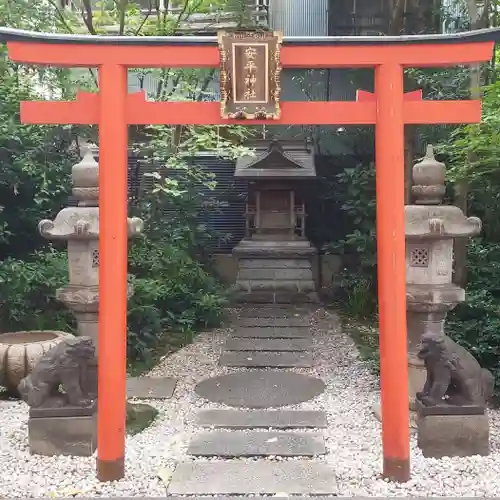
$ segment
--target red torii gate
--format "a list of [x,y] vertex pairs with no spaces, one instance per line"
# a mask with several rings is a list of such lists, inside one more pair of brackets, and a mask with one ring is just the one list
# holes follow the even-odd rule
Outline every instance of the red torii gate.
[[481,121],[480,101],[425,101],[420,92],[403,93],[403,67],[437,67],[484,62],[492,57],[494,41],[500,34],[500,30],[480,30],[461,34],[390,37],[353,37],[285,38],[281,54],[281,65],[285,68],[375,67],[375,94],[359,91],[355,102],[281,102],[281,119],[270,121],[221,119],[219,103],[191,102],[146,102],[143,93],[127,94],[127,68],[213,68],[219,66],[220,56],[215,37],[147,37],[85,36],[44,34],[0,28],[0,41],[7,41],[9,56],[14,62],[65,67],[97,67],[99,71],[99,94],[79,93],[75,102],[21,102],[21,118],[24,123],[41,124],[99,124],[100,265],[98,443],[97,475],[102,482],[124,477],[125,437],[127,275],[127,126],[134,124],[218,125],[241,124],[376,125],[377,246],[382,406],[383,472],[385,477],[398,481],[407,481],[410,476],[409,453],[409,425],[406,320],[404,202],[404,124],[472,123]]

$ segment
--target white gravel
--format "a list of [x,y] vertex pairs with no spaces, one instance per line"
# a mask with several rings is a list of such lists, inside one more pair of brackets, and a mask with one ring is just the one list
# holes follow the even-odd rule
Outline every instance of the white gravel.
[[[457,458],[437,460],[424,458],[416,445],[415,435],[411,439],[411,453],[412,479],[403,486],[380,479],[382,455],[379,423],[372,414],[372,407],[378,400],[378,382],[360,359],[352,341],[339,331],[337,319],[323,311],[317,311],[314,315],[316,369],[311,370],[326,382],[327,390],[316,399],[290,408],[322,409],[328,412],[329,428],[324,431],[329,454],[319,459],[330,463],[337,478],[339,496],[500,496],[500,411],[490,411],[491,453],[488,457]],[[150,401],[161,412],[154,425],[142,433],[127,439],[126,479],[113,483],[99,483],[95,478],[95,458],[59,457],[50,458],[29,455],[27,435],[27,407],[22,403],[0,401],[0,497],[17,498],[35,497],[166,496],[166,486],[158,476],[160,470],[173,470],[177,462],[193,460],[184,454],[190,437],[199,430],[193,423],[198,408],[216,408],[221,406],[204,402],[193,392],[194,384],[207,377],[237,370],[219,368],[217,362],[227,329],[200,335],[193,344],[163,360],[150,374],[156,376],[173,376],[179,379],[174,397],[166,402]],[[306,369],[296,369],[297,373],[312,373]]]

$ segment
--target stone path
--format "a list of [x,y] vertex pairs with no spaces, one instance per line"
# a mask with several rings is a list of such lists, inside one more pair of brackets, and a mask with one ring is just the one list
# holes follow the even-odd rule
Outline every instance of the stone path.
[[[328,495],[337,492],[334,471],[319,458],[327,452],[321,429],[327,428],[327,417],[324,411],[283,410],[273,409],[305,402],[321,394],[325,386],[321,380],[304,374],[291,372],[283,369],[289,367],[311,368],[313,364],[313,340],[308,315],[292,308],[270,308],[244,309],[226,342],[219,361],[222,366],[240,368],[239,371],[203,380],[194,388],[197,394],[211,402],[233,407],[233,409],[219,408],[199,411],[197,418],[200,431],[193,436],[186,451],[195,461],[179,464],[173,474],[168,489],[169,494],[188,495],[255,495],[259,494]],[[216,462],[206,461],[211,458],[217,458]]]
[[134,399],[170,399],[174,392],[177,383],[177,379],[166,377],[127,377],[127,398]]

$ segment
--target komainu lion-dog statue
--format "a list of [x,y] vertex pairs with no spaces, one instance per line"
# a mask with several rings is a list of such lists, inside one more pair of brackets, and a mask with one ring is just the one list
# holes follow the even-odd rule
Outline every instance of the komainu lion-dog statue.
[[44,408],[69,406],[86,407],[91,405],[97,394],[97,382],[95,370],[97,365],[95,347],[90,337],[66,338],[42,356],[30,374],[21,380],[18,389],[22,399],[32,408]]
[[487,370],[482,368],[471,353],[444,334],[426,333],[422,337],[418,357],[424,361],[427,377],[423,390],[416,394],[416,398],[425,406],[450,405],[463,406],[467,405],[484,406],[493,393],[494,385],[494,376]]

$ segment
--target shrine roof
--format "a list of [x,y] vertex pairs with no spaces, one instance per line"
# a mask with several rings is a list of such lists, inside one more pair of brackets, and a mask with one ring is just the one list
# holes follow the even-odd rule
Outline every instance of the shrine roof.
[[[0,27],[0,41],[36,42],[60,44],[87,44],[147,46],[170,45],[217,45],[217,36],[191,36],[187,35],[171,36],[123,36],[81,35],[46,33]],[[291,36],[283,38],[283,45],[312,45],[316,46],[349,45],[394,45],[417,44],[446,44],[476,42],[500,41],[500,28],[497,27],[450,34],[438,34],[387,36],[331,36],[303,37]]]
[[306,145],[303,141],[259,141],[254,143],[255,149],[255,155],[251,156],[242,156],[236,160],[235,177],[253,179],[271,178],[276,179],[314,178],[316,175],[314,156],[314,149],[310,146]]

